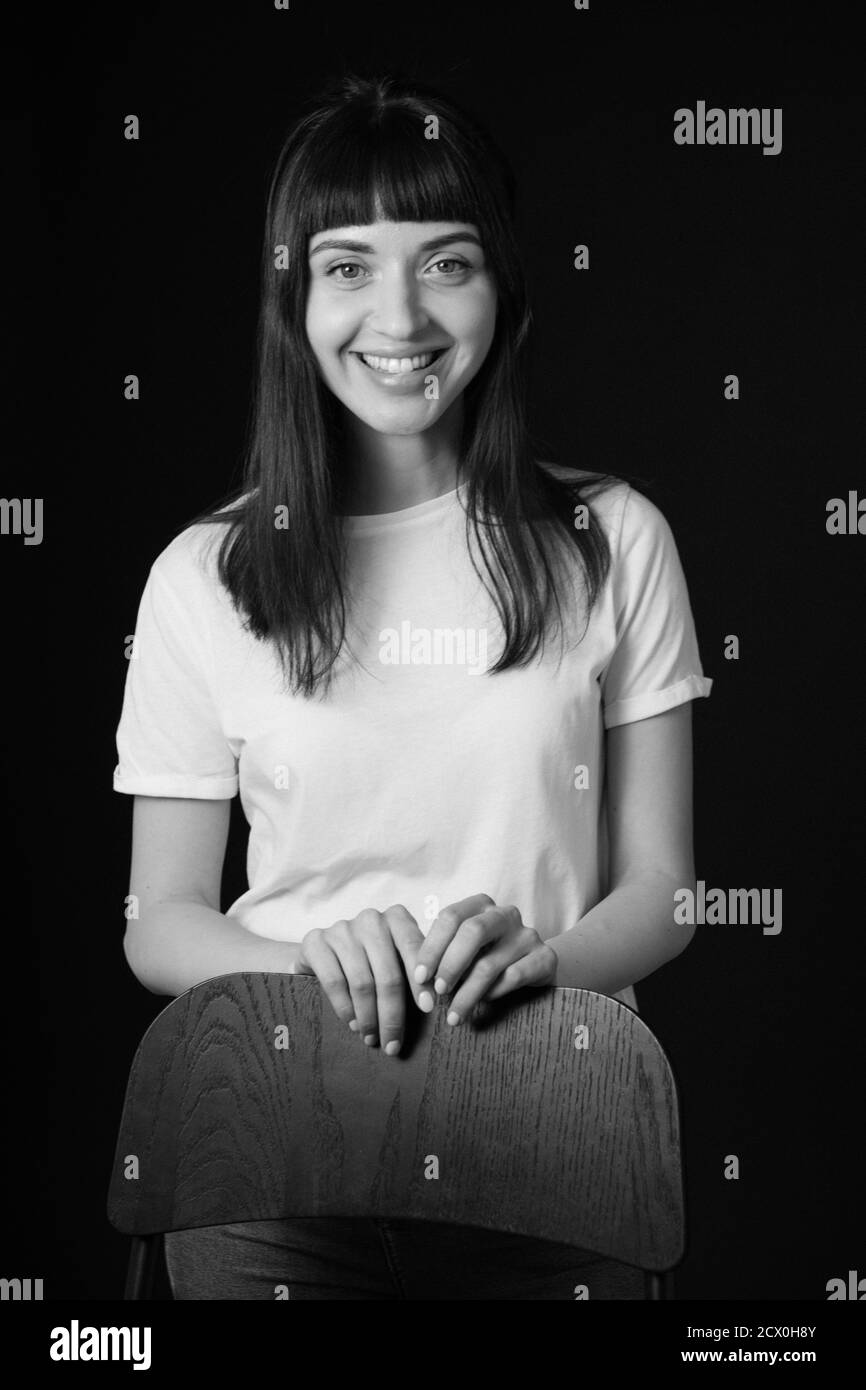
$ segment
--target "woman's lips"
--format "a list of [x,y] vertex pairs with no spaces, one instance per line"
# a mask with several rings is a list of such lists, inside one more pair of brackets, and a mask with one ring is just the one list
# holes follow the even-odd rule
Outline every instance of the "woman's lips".
[[378,354],[353,352],[353,354],[366,367],[380,376],[389,377],[409,376],[418,371],[425,371],[437,361],[447,349],[441,348],[411,356],[397,357],[390,357]]

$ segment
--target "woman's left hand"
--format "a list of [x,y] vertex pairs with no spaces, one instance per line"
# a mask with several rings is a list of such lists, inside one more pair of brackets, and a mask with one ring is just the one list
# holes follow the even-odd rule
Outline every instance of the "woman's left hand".
[[[482,998],[495,999],[524,986],[543,986],[554,984],[558,957],[533,928],[524,924],[518,908],[511,905],[498,905],[486,894],[477,894],[443,908],[435,920],[418,953],[414,979],[420,983],[431,982],[437,996],[454,992],[447,1018],[448,1023],[460,1023]],[[423,1005],[423,991],[418,1001]]]

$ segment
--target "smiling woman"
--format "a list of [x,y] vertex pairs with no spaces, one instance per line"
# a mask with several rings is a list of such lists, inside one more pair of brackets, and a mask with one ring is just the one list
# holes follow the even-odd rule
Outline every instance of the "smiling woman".
[[[312,103],[293,128],[277,160],[268,199],[263,253],[257,400],[244,489],[193,519],[223,531],[218,576],[249,620],[251,632],[275,646],[288,684],[307,695],[330,689],[346,639],[347,517],[385,514],[422,504],[465,484],[465,512],[505,628],[500,670],[537,654],[561,596],[553,570],[564,560],[568,586],[578,559],[592,607],[611,561],[607,531],[591,512],[586,529],[574,527],[574,510],[588,489],[619,481],[606,476],[558,477],[537,465],[525,421],[525,351],[531,315],[513,223],[515,184],[509,164],[480,123],[435,91],[416,82],[348,77]],[[405,361],[439,352],[431,366],[405,371]],[[273,524],[280,508],[291,520],[291,540]]]
[[[636,1008],[632,985],[681,952],[692,933],[673,921],[675,891],[692,886],[690,700],[707,694],[684,576],[665,517],[627,481],[538,461],[524,417],[524,358],[530,315],[513,227],[514,181],[497,145],[463,110],[416,82],[348,79],[311,106],[292,131],[277,162],[267,206],[255,416],[243,489],[186,525],[154,562],[141,600],[120,725],[115,789],[136,796],[131,889],[141,910],[127,925],[127,958],[144,985],[168,994],[235,969],[314,974],[340,1021],[399,1067],[408,1010],[446,1005],[448,1024],[468,1027],[476,1005],[528,986],[568,985],[610,992]],[[430,1223],[312,1219],[169,1233],[165,1247],[175,1298],[272,1298],[279,1284],[299,1298],[569,1298],[580,1284],[595,1298],[640,1298],[640,1274],[559,1245]],[[218,910],[230,798],[239,793],[250,826],[247,891],[223,913]]]

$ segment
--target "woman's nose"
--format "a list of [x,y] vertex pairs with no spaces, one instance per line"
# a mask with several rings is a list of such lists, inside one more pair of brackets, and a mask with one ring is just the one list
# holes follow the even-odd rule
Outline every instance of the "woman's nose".
[[376,302],[370,323],[372,328],[393,342],[410,340],[426,320],[427,316],[421,303],[420,289],[413,274],[403,272],[383,276],[378,287]]

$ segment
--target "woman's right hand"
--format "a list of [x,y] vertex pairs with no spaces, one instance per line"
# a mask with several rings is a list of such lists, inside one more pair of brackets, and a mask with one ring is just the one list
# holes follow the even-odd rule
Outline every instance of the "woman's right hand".
[[420,986],[414,980],[415,965],[424,937],[414,917],[399,903],[383,912],[366,908],[350,921],[341,920],[326,929],[312,928],[302,939],[297,971],[316,975],[338,1017],[361,1036],[367,1045],[381,1044],[388,1055],[397,1055],[403,1043],[407,987],[423,1012],[431,1011],[435,1003],[428,987]]

